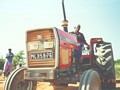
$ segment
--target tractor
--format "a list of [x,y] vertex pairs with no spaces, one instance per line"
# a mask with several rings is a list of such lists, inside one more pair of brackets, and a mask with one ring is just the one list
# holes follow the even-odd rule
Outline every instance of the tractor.
[[[40,82],[49,82],[53,87],[58,86],[63,86],[65,87],[69,85],[67,84],[75,84],[78,82],[80,82],[78,90],[101,90],[105,88],[114,88],[116,87],[114,63],[113,53],[112,48],[112,44],[108,42],[106,42],[101,38],[91,38],[90,41],[90,47],[89,49],[85,48],[83,48],[82,53],[83,51],[82,56],[80,60],[77,60],[77,52],[78,48],[76,36],[70,33],[68,33],[67,25],[67,21],[65,17],[62,26],[64,27],[64,30],[59,29],[55,27],[40,28],[36,29],[28,30],[26,33],[26,41],[27,61],[27,68],[23,68],[23,67],[16,69],[9,75],[5,83],[5,85],[4,90],[36,90],[38,80]],[[62,2],[63,7],[64,15],[65,16],[64,3]]]

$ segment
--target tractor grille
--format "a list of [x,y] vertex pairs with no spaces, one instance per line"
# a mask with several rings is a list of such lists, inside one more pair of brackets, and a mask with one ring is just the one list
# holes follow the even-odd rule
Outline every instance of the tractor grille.
[[38,35],[42,35],[42,40],[54,39],[54,37],[55,39],[54,34],[52,29],[46,29],[48,30],[45,29],[41,30],[37,29],[39,30],[31,31],[27,32],[27,42],[36,41],[38,41]]

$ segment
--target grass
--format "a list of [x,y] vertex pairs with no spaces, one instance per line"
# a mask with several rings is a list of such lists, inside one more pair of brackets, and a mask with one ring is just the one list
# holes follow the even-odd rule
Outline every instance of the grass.
[[115,64],[115,68],[116,78],[120,78],[120,64],[118,65],[119,64]]

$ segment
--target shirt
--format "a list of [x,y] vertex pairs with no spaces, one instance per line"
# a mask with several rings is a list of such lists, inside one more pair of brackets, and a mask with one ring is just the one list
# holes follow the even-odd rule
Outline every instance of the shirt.
[[6,55],[8,62],[12,62],[12,59],[14,55],[12,54],[14,53],[9,53]]
[[84,36],[83,33],[77,32],[76,33],[78,43],[81,43],[86,44],[86,41]]

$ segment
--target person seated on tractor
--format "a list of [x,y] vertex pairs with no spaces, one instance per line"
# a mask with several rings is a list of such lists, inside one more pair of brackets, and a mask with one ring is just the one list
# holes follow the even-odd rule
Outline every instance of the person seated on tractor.
[[80,60],[82,55],[82,49],[85,43],[86,46],[87,44],[87,48],[89,48],[89,44],[87,43],[83,33],[80,32],[81,26],[79,24],[74,28],[75,30],[75,32],[74,32],[76,36],[77,40],[78,47],[78,51],[77,60],[81,62]]

